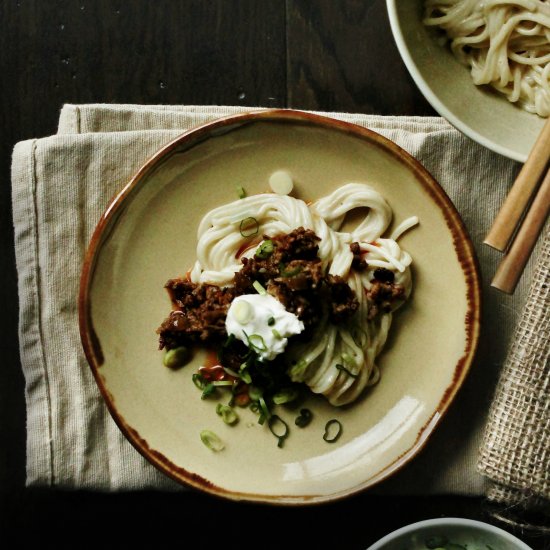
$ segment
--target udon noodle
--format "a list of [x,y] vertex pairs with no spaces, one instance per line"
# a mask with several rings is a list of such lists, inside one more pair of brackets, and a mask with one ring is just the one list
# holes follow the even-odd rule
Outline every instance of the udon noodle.
[[[412,285],[410,269],[411,257],[395,242],[401,233],[419,222],[415,217],[405,220],[389,238],[382,238],[392,219],[392,211],[385,199],[371,187],[364,184],[350,183],[309,205],[295,198],[273,194],[253,195],[219,207],[206,214],[198,228],[197,260],[190,274],[191,282],[231,286],[234,275],[242,266],[239,255],[247,245],[247,240],[238,229],[240,221],[253,216],[259,225],[259,234],[274,236],[288,233],[300,226],[314,231],[320,239],[318,254],[327,273],[344,278],[359,300],[359,308],[350,321],[337,325],[329,322],[327,314],[316,329],[315,335],[308,343],[288,347],[285,356],[300,368],[290,368],[290,375],[294,382],[305,382],[313,392],[325,395],[333,405],[341,405],[354,401],[366,386],[377,382],[380,373],[374,361],[384,346],[392,320],[392,313],[402,302],[392,304],[392,311],[382,311],[370,319],[367,292],[373,284],[373,273],[378,267],[393,271],[395,283],[403,286],[405,299],[410,295]],[[353,255],[349,245],[358,241],[369,267],[361,271],[351,270]],[[342,227],[347,214],[358,208],[368,209],[364,219],[352,230],[343,232]],[[347,372],[335,366],[345,360]],[[255,246],[243,254],[249,257],[254,254]]]
[[510,102],[516,103],[526,110],[544,117],[550,116],[550,1],[544,0],[425,0],[424,24],[444,29],[449,39],[452,52],[462,63],[470,67],[473,80],[476,85],[488,84],[507,97]]

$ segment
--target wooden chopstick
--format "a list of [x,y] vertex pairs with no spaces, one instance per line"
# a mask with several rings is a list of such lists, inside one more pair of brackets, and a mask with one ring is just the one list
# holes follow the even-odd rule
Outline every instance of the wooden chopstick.
[[508,246],[529,202],[533,195],[547,167],[550,156],[550,116],[546,122],[526,162],[517,177],[484,242],[486,244],[500,251],[504,251]]
[[491,286],[510,294],[513,292],[527,262],[550,210],[550,169],[548,169],[544,178],[527,214],[524,219],[509,250],[502,260],[492,281]]

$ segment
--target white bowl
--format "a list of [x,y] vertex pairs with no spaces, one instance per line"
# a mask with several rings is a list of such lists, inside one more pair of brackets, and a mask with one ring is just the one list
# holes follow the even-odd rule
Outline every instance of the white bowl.
[[487,148],[516,161],[525,162],[530,151],[544,124],[544,119],[523,110],[489,88],[476,86],[471,79],[469,68],[462,65],[453,55],[448,47],[435,39],[436,35],[434,29],[427,29],[422,22],[423,0],[387,0],[387,7],[392,31],[402,58],[417,86],[435,110],[460,131]]
[[423,550],[427,548],[424,543],[428,539],[434,537],[445,537],[451,543],[466,547],[470,550],[486,550],[490,548],[497,550],[531,550],[531,548],[516,537],[505,531],[492,525],[478,521],[460,518],[442,518],[426,520],[403,527],[389,534],[368,548],[368,550],[401,550],[405,548],[412,550]]

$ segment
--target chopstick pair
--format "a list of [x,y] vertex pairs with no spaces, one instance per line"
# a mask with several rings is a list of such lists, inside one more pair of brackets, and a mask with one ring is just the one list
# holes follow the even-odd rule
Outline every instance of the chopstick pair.
[[515,181],[484,242],[486,244],[502,252],[506,251],[490,285],[509,294],[513,293],[546,220],[550,207],[550,118],[548,118],[526,162]]

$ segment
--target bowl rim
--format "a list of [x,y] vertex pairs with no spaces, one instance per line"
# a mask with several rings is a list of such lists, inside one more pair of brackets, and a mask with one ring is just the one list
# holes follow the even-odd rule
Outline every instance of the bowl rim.
[[[141,455],[165,474],[180,483],[213,495],[233,500],[288,505],[308,505],[336,501],[358,493],[379,483],[400,470],[423,449],[434,429],[439,424],[462,385],[472,365],[478,346],[481,327],[481,276],[476,254],[469,234],[456,208],[441,186],[415,158],[391,140],[371,130],[355,124],[308,112],[289,109],[259,109],[219,118],[188,130],[171,141],[146,160],[123,188],[114,196],[101,216],[89,243],[82,267],[78,299],[79,332],[87,361],[112,418],[125,436]],[[453,379],[444,392],[432,415],[418,434],[415,443],[392,463],[364,482],[328,495],[273,495],[242,493],[218,487],[208,480],[175,464],[157,450],[150,448],[147,442],[124,418],[117,408],[100,371],[104,360],[100,344],[92,323],[90,293],[97,257],[112,225],[130,195],[162,160],[176,150],[191,148],[212,136],[227,132],[248,124],[266,121],[305,124],[350,134],[382,149],[409,168],[444,216],[465,278],[467,305],[465,320],[466,341],[463,355],[455,365]]]
[[515,536],[501,528],[482,521],[456,517],[448,517],[446,518],[437,518],[419,521],[405,526],[393,531],[377,541],[372,545],[367,548],[367,550],[383,550],[385,545],[403,535],[414,532],[426,527],[441,526],[457,526],[472,527],[501,536],[509,542],[517,545],[518,550],[532,550],[532,548]]
[[462,133],[492,151],[518,162],[525,163],[527,159],[527,154],[523,154],[494,142],[473,129],[454,114],[439,98],[432,90],[417,67],[406,45],[399,18],[397,14],[397,0],[386,0],[386,4],[392,33],[401,57],[414,81],[424,96],[436,111]]

